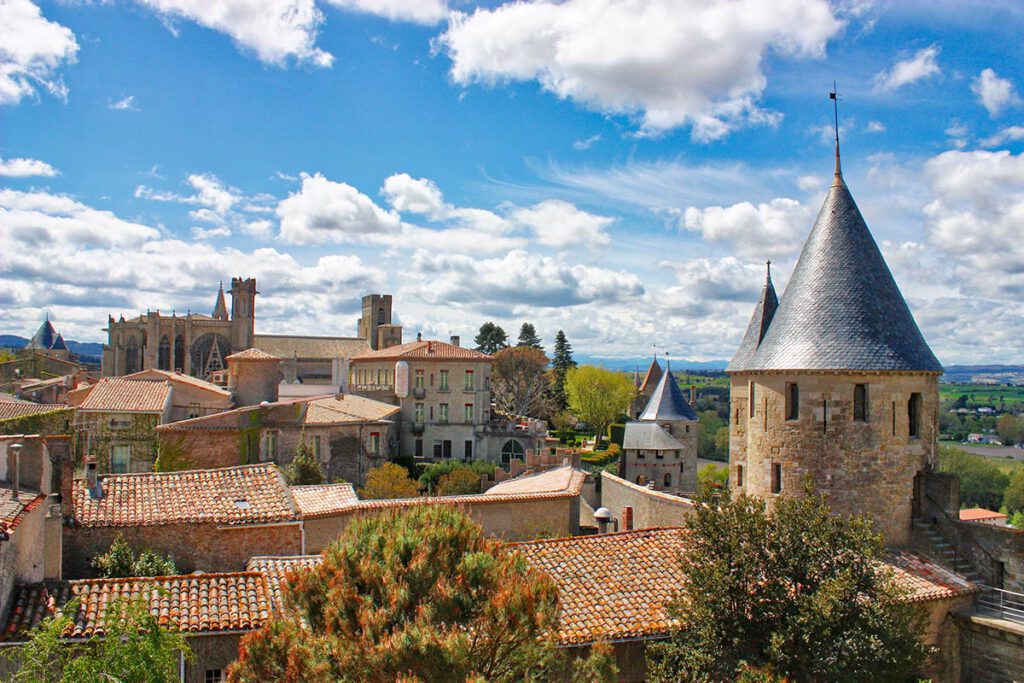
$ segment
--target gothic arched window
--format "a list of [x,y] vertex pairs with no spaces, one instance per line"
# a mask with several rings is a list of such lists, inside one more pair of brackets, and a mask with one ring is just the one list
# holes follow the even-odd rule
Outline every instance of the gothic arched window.
[[170,358],[171,346],[168,338],[165,334],[160,340],[158,348],[158,362],[157,367],[161,370],[171,370],[171,362]]
[[139,371],[139,350],[138,343],[135,337],[129,337],[125,349],[125,374],[131,374]]
[[521,444],[517,441],[509,439],[503,446],[501,453],[501,461],[503,465],[508,465],[512,459],[525,459],[525,450]]
[[178,371],[184,371],[185,361],[184,338],[180,335],[176,335],[174,343],[174,366],[173,370]]
[[377,318],[378,325],[385,325],[385,308],[379,308]]

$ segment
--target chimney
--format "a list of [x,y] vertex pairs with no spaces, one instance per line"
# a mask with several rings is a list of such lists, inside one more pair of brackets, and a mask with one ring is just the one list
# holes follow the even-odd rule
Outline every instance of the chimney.
[[9,457],[8,464],[9,477],[11,485],[11,498],[15,501],[19,500],[20,477],[20,453],[23,447],[22,443],[13,443],[8,446]]
[[98,476],[97,469],[97,464],[95,456],[88,456],[85,460],[86,480],[87,487],[91,498],[99,500],[103,498],[102,484]]
[[697,397],[696,386],[693,384],[691,384],[690,389],[690,404],[692,408],[696,409],[696,401]]
[[622,510],[622,514],[624,530],[628,531],[633,530],[633,510],[632,506],[624,506]]
[[598,532],[602,534],[607,533],[608,531],[611,520],[611,513],[609,509],[605,507],[599,507],[593,514],[595,520],[598,524]]
[[452,335],[450,338],[450,343],[452,346],[459,347],[460,345],[460,336],[458,335]]
[[47,514],[44,520],[44,565],[43,576],[44,580],[62,580],[62,537],[63,523],[61,495],[54,493],[47,497]]
[[416,338],[417,343],[422,341],[422,333],[420,332],[418,332]]

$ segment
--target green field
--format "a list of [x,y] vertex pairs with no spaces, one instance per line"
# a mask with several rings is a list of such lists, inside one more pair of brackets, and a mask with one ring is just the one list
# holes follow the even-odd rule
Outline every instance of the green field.
[[967,404],[986,405],[999,409],[1001,401],[1003,409],[1010,410],[1018,410],[1024,407],[1024,386],[1015,386],[972,384],[941,384],[940,389],[940,395],[942,399],[954,402],[962,396],[966,397]]

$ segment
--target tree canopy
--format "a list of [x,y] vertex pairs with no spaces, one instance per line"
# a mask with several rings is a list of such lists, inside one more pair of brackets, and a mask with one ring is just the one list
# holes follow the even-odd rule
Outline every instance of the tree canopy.
[[596,430],[596,439],[599,443],[608,425],[621,415],[626,412],[636,393],[636,388],[626,374],[586,365],[569,369],[566,375],[565,388],[569,409],[579,418],[587,423],[591,429]]
[[112,578],[167,576],[176,574],[177,570],[172,557],[162,555],[152,550],[146,549],[137,555],[119,532],[107,552],[95,556],[92,560],[92,567],[99,577]]
[[439,481],[436,493],[441,496],[472,494],[476,494],[481,492],[481,479],[479,474],[468,468],[459,468],[442,476]]
[[[293,574],[284,586],[282,615],[242,640],[238,659],[229,670],[229,680],[238,683],[284,680],[300,683],[316,681],[469,681],[571,680],[564,654],[557,646],[558,603],[556,586],[545,574],[531,569],[522,556],[483,536],[481,528],[460,512],[447,506],[418,506],[406,511],[387,513],[355,520],[326,552],[319,567]],[[601,672],[587,680],[605,681],[613,668],[607,660]]]
[[192,654],[182,633],[161,625],[148,609],[149,594],[144,594],[131,600],[116,597],[107,604],[104,613],[104,634],[90,637],[87,642],[68,642],[62,638],[72,625],[72,618],[66,615],[76,613],[78,599],[70,601],[62,607],[62,613],[47,617],[31,633],[28,641],[22,646],[8,650],[6,655],[18,670],[10,680],[14,683],[108,683],[115,680],[124,683],[170,683],[178,680],[179,653],[191,660]]
[[558,372],[564,375],[568,370],[577,366],[577,364],[573,358],[573,354],[572,347],[563,330],[559,330],[556,335],[554,347],[554,354],[552,360],[552,367]]
[[920,640],[926,620],[918,605],[908,602],[889,568],[880,562],[885,552],[884,543],[867,518],[832,517],[824,497],[807,492],[803,498],[778,497],[770,513],[764,501],[742,495],[733,500],[699,504],[687,520],[688,533],[681,559],[683,577],[677,599],[669,607],[680,626],[666,643],[653,646],[649,655],[651,681],[732,680],[752,670],[768,675],[767,680],[826,681],[899,681],[914,677],[929,649]]
[[502,349],[508,347],[508,335],[500,326],[489,321],[482,324],[477,335],[474,340],[477,350],[484,353],[493,355]]
[[995,465],[990,459],[983,456],[970,453],[956,447],[942,446],[940,450],[940,469],[957,475],[960,480],[960,493],[961,501],[964,505],[981,507],[991,510],[999,510],[1003,502],[1004,493],[1009,483],[1009,476]]
[[496,354],[492,377],[492,399],[498,410],[506,414],[519,416],[544,417],[551,411],[550,384],[545,372],[550,361],[541,349],[529,346],[518,346],[504,349]]
[[517,342],[517,347],[530,347],[543,350],[540,337],[537,334],[534,325],[525,321],[521,326]]
[[409,477],[408,469],[396,463],[387,462],[370,471],[367,475],[364,487],[359,490],[359,496],[364,499],[385,499],[418,497],[419,491],[417,483]]
[[304,433],[303,433],[293,455],[293,460],[285,469],[284,475],[288,484],[294,486],[320,484],[324,482],[324,475],[320,465]]

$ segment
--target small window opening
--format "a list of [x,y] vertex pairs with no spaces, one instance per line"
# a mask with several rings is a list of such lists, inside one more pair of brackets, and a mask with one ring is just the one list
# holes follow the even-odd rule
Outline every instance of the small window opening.
[[864,422],[868,421],[868,409],[867,384],[856,384],[854,388],[854,421]]
[[736,473],[736,486],[741,488],[744,484],[743,475],[744,474],[742,465],[737,466]]
[[781,463],[772,463],[771,470],[771,494],[780,494],[782,489],[781,474]]
[[756,408],[756,387],[755,383],[751,381],[749,384],[749,404],[750,418],[753,418],[755,416]]
[[799,388],[797,383],[787,383],[786,388],[786,419],[791,421],[799,419]]
[[921,428],[922,395],[916,392],[911,394],[908,404],[909,436],[913,438],[920,436]]

